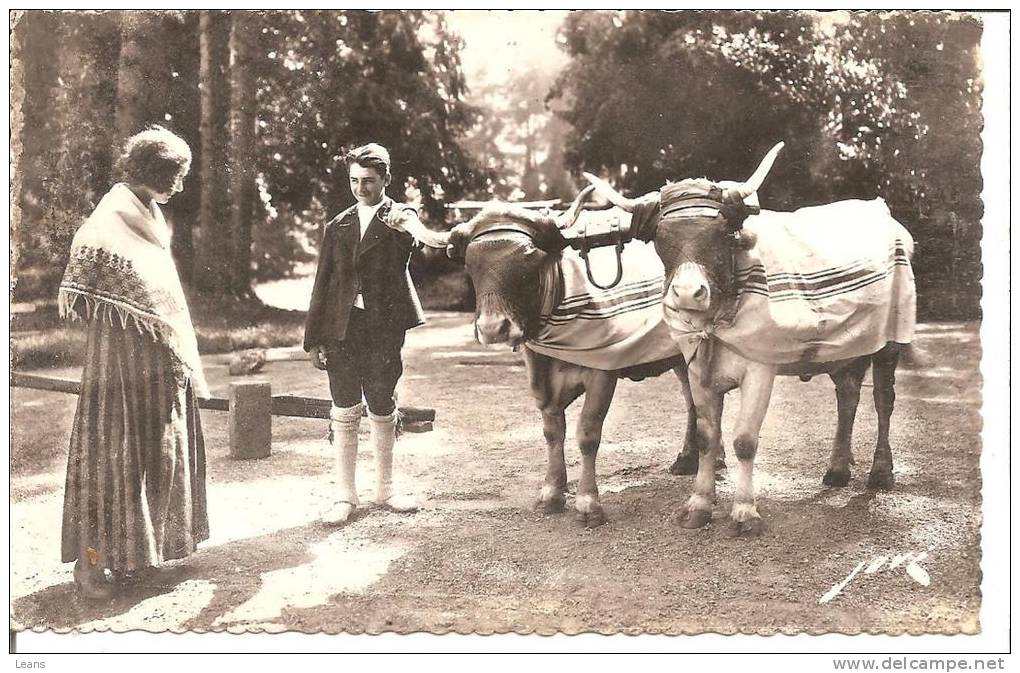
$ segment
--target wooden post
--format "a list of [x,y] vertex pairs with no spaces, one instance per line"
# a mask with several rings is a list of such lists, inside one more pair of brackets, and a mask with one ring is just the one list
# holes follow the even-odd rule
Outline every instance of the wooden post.
[[235,459],[256,459],[269,457],[271,449],[272,401],[270,382],[264,381],[249,381],[241,383],[231,383],[229,387],[229,456]]

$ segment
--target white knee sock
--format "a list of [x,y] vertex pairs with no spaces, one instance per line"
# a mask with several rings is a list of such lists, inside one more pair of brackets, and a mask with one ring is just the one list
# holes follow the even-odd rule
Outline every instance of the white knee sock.
[[392,480],[393,449],[395,440],[396,418],[397,413],[395,409],[390,415],[379,416],[369,413],[371,424],[371,442],[375,457],[377,480],[375,500],[380,503],[386,502],[393,495]]
[[331,442],[335,452],[335,466],[337,482],[337,499],[342,502],[348,502],[356,506],[358,501],[355,477],[358,446],[358,429],[364,405],[360,404],[344,408],[334,406],[331,410],[330,417]]

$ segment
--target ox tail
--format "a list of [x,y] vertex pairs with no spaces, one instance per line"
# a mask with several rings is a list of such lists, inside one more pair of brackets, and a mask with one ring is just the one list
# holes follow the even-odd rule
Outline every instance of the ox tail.
[[900,345],[900,357],[899,361],[905,369],[909,369],[916,370],[930,367],[932,363],[932,359],[929,353],[915,342]]

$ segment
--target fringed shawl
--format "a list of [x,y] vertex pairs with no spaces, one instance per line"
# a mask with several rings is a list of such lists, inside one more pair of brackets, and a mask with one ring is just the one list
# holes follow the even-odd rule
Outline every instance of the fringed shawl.
[[209,397],[199,356],[196,338],[185,297],[170,250],[170,232],[159,208],[154,201],[148,209],[124,183],[118,183],[105,195],[91,215],[74,236],[68,265],[59,289],[59,308],[62,316],[72,319],[86,318],[118,322],[126,329],[130,325],[166,345],[180,368],[181,383],[190,381],[198,397]]

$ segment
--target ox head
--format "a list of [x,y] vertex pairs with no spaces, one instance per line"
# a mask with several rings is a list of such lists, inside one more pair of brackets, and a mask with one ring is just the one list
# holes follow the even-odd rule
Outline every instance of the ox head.
[[[734,255],[737,251],[752,248],[755,242],[753,233],[742,230],[746,216],[759,212],[757,192],[784,144],[780,143],[771,149],[752,176],[745,182],[722,181],[714,182],[702,178],[670,183],[661,189],[659,221],[654,233],[654,245],[664,265],[666,281],[663,299],[666,321],[672,328],[679,315],[690,325],[692,320],[702,326],[711,319],[726,298],[734,296],[736,288]],[[636,202],[621,195],[599,178],[586,173],[596,190],[614,204],[627,210],[633,210]]]
[[458,225],[449,233],[448,254],[462,258],[475,290],[476,300],[475,330],[477,339],[484,344],[506,343],[514,347],[533,337],[539,328],[542,293],[542,274],[568,244],[560,230],[574,223],[584,200],[593,189],[587,187],[576,199],[569,210],[558,218],[510,204],[491,203],[469,221]]

